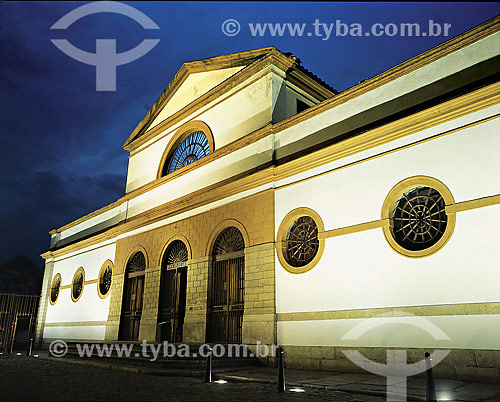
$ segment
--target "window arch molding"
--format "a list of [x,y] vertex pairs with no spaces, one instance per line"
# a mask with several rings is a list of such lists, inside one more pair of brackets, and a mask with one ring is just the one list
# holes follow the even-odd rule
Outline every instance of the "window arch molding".
[[[177,130],[170,140],[166,147],[159,164],[157,172],[157,179],[164,177],[163,173],[166,162],[167,164],[170,158],[177,149],[187,137],[196,132],[202,132],[207,138],[209,146],[209,154],[213,153],[215,148],[214,138],[212,132],[207,124],[201,121],[191,121],[184,124],[180,127]],[[178,170],[183,170],[188,167],[186,166]]]
[[212,251],[214,247],[216,241],[219,235],[224,230],[229,227],[233,227],[237,228],[240,232],[243,238],[245,244],[245,248],[249,247],[250,245],[249,237],[246,229],[243,224],[238,221],[234,219],[228,219],[221,222],[215,227],[210,236],[207,245],[205,253],[206,256],[212,256]]
[[132,257],[138,252],[141,252],[144,256],[147,271],[150,266],[149,257],[147,252],[145,248],[141,246],[136,246],[133,248],[129,250],[131,250],[127,255],[126,259],[124,259],[120,264],[116,263],[118,264],[113,268],[116,268],[116,274],[126,274],[127,270],[127,266]]
[[160,254],[158,262],[158,266],[161,266],[166,253],[172,243],[177,240],[183,242],[186,247],[188,254],[188,259],[189,261],[192,257],[192,253],[191,246],[188,240],[185,236],[181,235],[175,235],[170,238],[165,244]]

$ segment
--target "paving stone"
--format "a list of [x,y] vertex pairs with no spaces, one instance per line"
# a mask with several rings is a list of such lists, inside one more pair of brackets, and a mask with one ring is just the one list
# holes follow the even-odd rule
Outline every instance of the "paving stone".
[[[288,392],[281,394],[277,393],[276,386],[277,369],[272,367],[261,367],[250,369],[238,369],[213,376],[225,377],[229,379],[227,384],[204,384],[200,377],[180,377],[175,369],[173,373],[177,376],[159,376],[160,372],[150,369],[120,365],[110,370],[111,364],[102,363],[97,366],[84,365],[84,361],[74,361],[72,365],[62,360],[35,358],[2,355],[0,359],[0,390],[1,400],[60,401],[100,400],[105,401],[117,400],[130,401],[154,400],[185,401],[236,401],[240,402],[268,400],[285,401],[299,401],[380,402],[386,400],[386,389],[385,378],[368,374],[338,373],[304,370],[286,369],[285,374]],[[436,380],[437,400],[500,402],[500,385],[446,380]],[[418,377],[409,379],[407,383],[407,396],[409,401],[425,401],[425,378]],[[293,392],[289,389],[299,387],[306,392]],[[396,385],[393,389],[397,392],[401,392],[405,389]]]
[[289,390],[282,394],[278,393],[274,384],[266,384],[251,382],[238,382],[223,384],[204,384],[202,379],[183,377],[164,377],[144,375],[93,367],[72,365],[49,360],[14,356],[0,356],[0,385],[2,400],[15,401],[60,401],[65,400],[78,401],[89,400],[112,401],[159,401],[163,400],[174,401],[236,401],[240,402],[269,400],[278,401],[329,401],[333,400],[341,402],[383,402],[385,398],[366,395],[357,395],[325,389],[304,389],[305,392],[293,392]]

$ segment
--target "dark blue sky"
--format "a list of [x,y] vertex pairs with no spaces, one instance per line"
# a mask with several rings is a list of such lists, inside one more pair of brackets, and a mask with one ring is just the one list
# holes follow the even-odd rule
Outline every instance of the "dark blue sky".
[[[122,148],[123,143],[184,62],[224,54],[273,45],[285,52],[294,52],[302,61],[303,65],[340,91],[390,68],[443,42],[499,14],[499,3],[382,3],[268,2],[124,2],[147,14],[161,29],[147,32],[137,23],[124,16],[106,13],[91,15],[76,22],[65,31],[49,30],[63,15],[86,2],[1,2],[0,6],[0,60],[1,114],[0,183],[3,203],[0,212],[1,233],[0,262],[21,254],[26,255],[42,266],[39,254],[49,247],[48,230],[61,226],[117,199],[124,194],[128,155]],[[360,23],[364,25],[415,22],[427,25],[428,20],[451,24],[450,37],[330,37],[328,41],[314,36],[252,37],[248,23],[306,23],[311,30],[315,19],[328,24],[339,20],[347,24]],[[51,43],[50,39],[67,39],[74,45],[89,52],[95,52],[96,39],[117,39],[117,52],[128,50],[148,38],[160,38],[160,43],[143,58],[117,68],[117,92],[95,92],[95,68],[78,62],[65,55]],[[237,36],[229,37],[222,33],[221,24],[229,18],[239,20],[242,29]]]

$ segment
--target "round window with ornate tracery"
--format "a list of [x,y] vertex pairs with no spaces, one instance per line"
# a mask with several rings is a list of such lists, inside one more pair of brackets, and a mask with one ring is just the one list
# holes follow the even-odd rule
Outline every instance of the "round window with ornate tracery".
[[320,261],[324,248],[324,239],[320,238],[320,233],[324,232],[324,225],[319,215],[313,209],[302,207],[291,211],[285,216],[278,229],[276,245],[278,258],[282,266],[289,272],[295,274],[299,274],[307,272],[313,268]]
[[456,218],[452,208],[455,202],[453,196],[447,186],[437,179],[426,176],[414,176],[398,182],[390,191],[383,204],[381,217],[385,223],[383,227],[384,236],[391,247],[401,255],[412,258],[417,258],[429,256],[441,249],[450,239],[454,230]]
[[50,302],[52,305],[55,304],[58,298],[60,293],[61,281],[61,276],[59,273],[54,276],[51,286],[50,297]]
[[85,276],[84,271],[82,267],[81,267],[77,269],[73,278],[72,285],[72,290],[71,295],[74,302],[78,301],[82,294],[84,285]]
[[288,263],[294,267],[302,267],[308,264],[313,260],[317,253],[319,248],[318,229],[314,220],[309,216],[302,216],[295,220],[289,229],[286,240],[286,250],[285,257]]
[[112,278],[113,270],[113,265],[111,261],[107,260],[102,266],[99,273],[98,285],[97,287],[99,296],[104,299],[109,293],[111,289]]
[[415,251],[423,250],[430,247],[439,241],[446,229],[448,219],[445,210],[445,203],[443,198],[439,192],[430,187],[416,187],[403,194],[396,204],[393,213],[393,236],[398,244],[408,250]]

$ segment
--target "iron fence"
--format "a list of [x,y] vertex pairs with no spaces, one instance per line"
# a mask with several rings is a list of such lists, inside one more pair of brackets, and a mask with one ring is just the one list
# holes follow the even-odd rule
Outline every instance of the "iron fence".
[[36,327],[36,320],[40,296],[36,295],[24,295],[0,293],[0,350],[5,352],[9,350],[15,334],[18,317],[22,316],[29,319],[28,332],[29,336],[33,337]]

